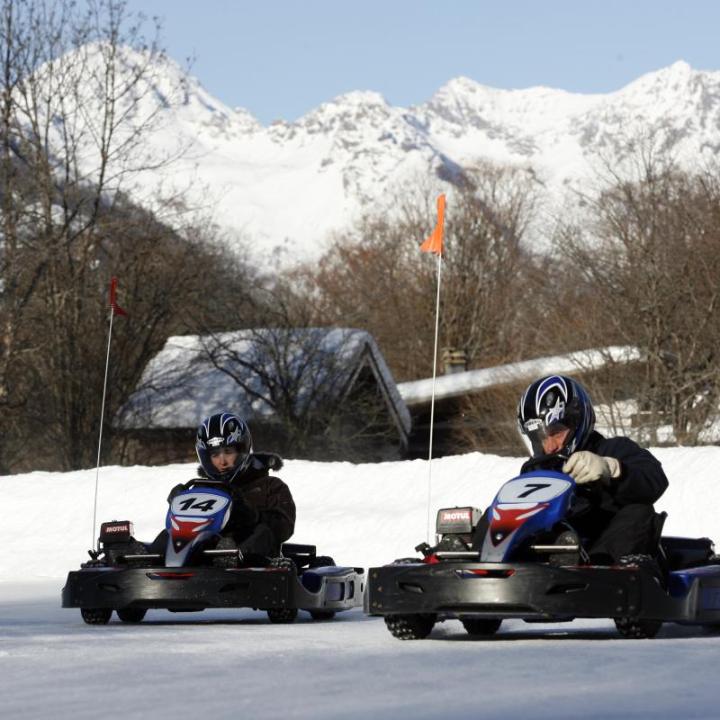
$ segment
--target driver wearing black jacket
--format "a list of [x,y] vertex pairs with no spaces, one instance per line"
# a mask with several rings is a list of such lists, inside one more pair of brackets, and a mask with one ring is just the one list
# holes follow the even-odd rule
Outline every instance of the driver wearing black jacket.
[[[577,485],[575,501],[568,517],[570,524],[586,541],[590,561],[595,564],[615,564],[627,555],[654,555],[659,530],[658,519],[653,506],[669,485],[660,463],[651,453],[626,437],[606,438],[594,430],[595,416],[589,396],[580,382],[566,376],[554,375],[541,378],[532,383],[522,395],[518,408],[518,428],[532,457],[522,467],[522,472],[537,466],[538,459],[551,463],[555,458],[555,467],[572,476]],[[487,520],[483,518],[476,531],[473,547],[480,548],[487,530]]]
[[[198,469],[199,483],[204,478],[225,483],[233,498],[231,514],[217,548],[238,548],[244,560],[252,562],[256,558],[278,557],[282,543],[293,535],[296,513],[295,505],[288,486],[279,478],[269,473],[282,468],[282,460],[278,455],[267,453],[253,453],[251,435],[246,423],[236,415],[229,413],[219,413],[204,419],[198,428],[196,436],[196,450],[200,465]],[[178,485],[171,491],[169,500],[186,485]]]

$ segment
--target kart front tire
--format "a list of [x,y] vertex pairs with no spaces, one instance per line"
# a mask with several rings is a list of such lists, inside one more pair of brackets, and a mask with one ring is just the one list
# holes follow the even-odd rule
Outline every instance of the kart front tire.
[[658,633],[663,623],[661,620],[643,619],[628,617],[614,618],[614,621],[617,629],[621,636],[630,639],[650,639],[655,637]]
[[414,614],[410,615],[388,615],[384,618],[386,626],[391,634],[395,637],[401,640],[414,640],[426,638],[431,632],[437,619],[435,614]]
[[142,608],[126,608],[124,609],[119,609],[116,611],[119,619],[123,622],[128,623],[138,623],[142,621],[146,614],[147,610]]
[[467,633],[472,636],[490,636],[495,634],[499,629],[502,623],[502,619],[464,618],[466,619],[460,619]]
[[277,624],[286,624],[293,623],[297,616],[298,612],[297,608],[274,608],[266,610],[270,622]]
[[104,608],[81,608],[80,610],[82,618],[86,624],[95,625],[104,625],[109,622],[112,614],[112,609]]

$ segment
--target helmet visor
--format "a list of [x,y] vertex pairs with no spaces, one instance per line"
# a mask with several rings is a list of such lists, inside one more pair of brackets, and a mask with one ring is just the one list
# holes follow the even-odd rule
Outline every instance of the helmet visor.
[[521,424],[521,432],[529,451],[533,457],[558,453],[564,449],[572,434],[572,429],[562,422],[555,422],[546,427],[543,418],[532,418]]

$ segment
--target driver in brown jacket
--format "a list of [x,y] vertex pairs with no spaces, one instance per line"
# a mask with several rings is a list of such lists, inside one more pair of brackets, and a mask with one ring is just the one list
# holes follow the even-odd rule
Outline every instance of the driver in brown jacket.
[[[233,501],[231,514],[218,547],[237,547],[245,561],[252,562],[254,556],[264,558],[279,556],[282,543],[293,535],[296,515],[296,508],[288,486],[279,478],[269,473],[282,468],[282,460],[278,455],[270,453],[253,453],[251,434],[245,421],[231,413],[223,412],[205,418],[198,427],[196,437],[196,450],[200,465],[198,471],[199,477],[222,482],[229,486]],[[170,497],[185,486],[180,485],[173,489]]]

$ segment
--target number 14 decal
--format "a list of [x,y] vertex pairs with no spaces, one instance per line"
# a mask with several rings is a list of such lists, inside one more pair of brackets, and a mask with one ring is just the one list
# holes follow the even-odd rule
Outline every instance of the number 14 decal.
[[211,511],[216,503],[216,499],[210,499],[196,503],[197,498],[191,497],[180,502],[180,507],[183,512],[185,512],[191,509],[198,510],[205,512]]

